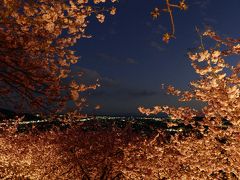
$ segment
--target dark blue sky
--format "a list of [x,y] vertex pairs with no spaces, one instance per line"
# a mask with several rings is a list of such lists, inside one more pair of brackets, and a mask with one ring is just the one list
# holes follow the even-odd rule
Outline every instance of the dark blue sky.
[[[162,34],[169,30],[169,17],[163,14],[157,20],[153,20],[150,15],[153,8],[160,5],[161,1],[153,0],[119,0],[117,7],[117,14],[114,16],[107,16],[103,24],[98,23],[95,19],[91,19],[87,32],[93,36],[91,39],[82,39],[76,44],[75,49],[81,57],[81,58],[74,71],[81,70],[85,72],[87,81],[91,81],[99,78],[102,84],[100,88],[95,91],[92,91],[88,98],[89,107],[87,111],[97,114],[137,114],[137,106],[151,107],[155,105],[178,105],[175,97],[165,95],[164,91],[160,89],[161,83],[170,84],[181,89],[187,89],[189,82],[198,78],[192,68],[186,55],[189,49],[199,46],[199,38],[195,30],[196,26],[202,30],[207,26],[211,27],[223,36],[238,37],[240,30],[239,16],[240,6],[240,0],[190,0],[186,1],[189,6],[187,11],[174,10],[174,14],[176,29],[176,40],[171,40],[169,44],[164,44],[161,40]],[[99,110],[94,110],[95,104],[99,104],[103,107]],[[195,107],[200,107],[200,104],[196,102],[189,103]]]

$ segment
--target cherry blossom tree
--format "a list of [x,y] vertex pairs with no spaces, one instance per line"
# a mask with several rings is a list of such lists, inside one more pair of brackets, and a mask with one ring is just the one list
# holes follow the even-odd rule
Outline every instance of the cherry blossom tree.
[[214,31],[208,30],[202,35],[212,39],[217,42],[217,47],[206,49],[202,45],[199,52],[189,53],[189,57],[191,61],[191,64],[195,71],[200,77],[199,80],[190,83],[191,87],[190,91],[181,91],[176,89],[172,86],[168,86],[167,91],[168,93],[179,97],[179,101],[183,101],[187,102],[194,99],[198,101],[204,102],[206,105],[199,111],[189,107],[181,107],[177,108],[165,106],[157,106],[152,109],[147,109],[139,106],[139,111],[148,115],[151,114],[156,114],[160,112],[164,112],[171,115],[172,118],[175,119],[192,120],[196,115],[204,114],[205,118],[208,119],[214,118],[216,121],[220,121],[224,118],[229,120],[233,123],[239,126],[240,112],[240,80],[239,76],[240,70],[240,63],[232,64],[227,62],[226,58],[233,55],[239,55],[240,51],[239,39],[233,39],[229,38],[223,39],[217,35]]
[[[86,0],[53,1],[43,0],[34,1],[30,0],[1,0],[0,15],[0,92],[1,106],[8,106],[17,109],[43,110],[49,112],[62,109],[69,100],[73,100],[79,108],[86,99],[80,97],[80,92],[95,88],[99,85],[97,83],[92,85],[80,84],[76,81],[72,80],[71,66],[77,63],[79,57],[75,55],[74,51],[69,49],[80,39],[91,37],[85,33],[89,22],[87,17],[96,16],[99,22],[103,23],[106,13],[115,14],[117,8],[105,8],[101,5],[107,1],[103,0],[95,0],[91,3]],[[113,4],[117,0],[112,0],[108,2]],[[81,71],[77,76],[81,77]]]
[[[103,4],[110,3],[116,3],[118,0],[95,0],[91,1],[85,0],[65,0],[56,1],[40,0],[36,1],[28,0],[1,0],[0,15],[0,47],[1,51],[0,56],[0,99],[2,106],[11,107],[18,110],[25,109],[51,111],[60,110],[65,106],[68,101],[73,100],[78,107],[81,107],[85,100],[79,93],[87,90],[97,88],[98,83],[90,85],[80,84],[76,81],[76,77],[81,78],[82,73],[75,75],[75,80],[71,80],[72,76],[70,67],[78,62],[78,58],[70,47],[74,46],[79,39],[84,38],[91,38],[86,34],[86,30],[89,23],[88,17],[95,16],[100,23],[104,22],[106,13],[113,15],[116,13],[116,7],[108,8]],[[170,0],[164,0],[160,2],[161,7],[157,7],[150,13],[155,20],[163,11],[169,14],[171,27],[171,33],[165,33],[162,41],[166,42],[175,37],[175,30],[173,14],[173,9],[187,10],[187,6],[184,0],[181,0],[175,4],[170,2]]]
[[175,38],[175,29],[174,16],[173,11],[174,9],[178,9],[184,11],[186,11],[188,7],[185,1],[186,0],[180,0],[174,3],[171,2],[171,0],[162,0],[160,6],[158,7],[156,7],[152,10],[151,15],[154,18],[152,19],[156,19],[163,13],[167,13],[169,15],[170,21],[169,21],[171,26],[171,30],[170,31],[163,34],[162,39],[163,42],[168,43],[170,39]]

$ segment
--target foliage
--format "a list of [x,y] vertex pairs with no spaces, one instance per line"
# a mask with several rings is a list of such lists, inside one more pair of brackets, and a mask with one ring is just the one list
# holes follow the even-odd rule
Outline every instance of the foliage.
[[[105,3],[105,0],[94,0],[92,4],[86,0],[52,1],[44,0],[33,1],[31,0],[1,0],[0,16],[0,90],[1,104],[7,104],[10,106],[15,106],[18,111],[22,105],[22,109],[31,108],[31,110],[37,110],[41,109],[45,111],[60,111],[69,100],[73,100],[79,108],[86,99],[80,97],[79,93],[87,90],[96,88],[99,84],[88,85],[79,83],[75,80],[72,80],[71,65],[77,63],[79,57],[76,56],[74,51],[70,49],[80,38],[89,38],[85,31],[88,25],[88,18],[93,15],[101,22],[103,22],[105,13],[115,14],[116,8],[107,9],[100,6],[101,3]],[[77,76],[82,76],[81,71]],[[115,2],[115,0],[110,1]]]
[[[234,133],[229,127],[224,132],[229,135],[223,137],[222,130],[216,127],[216,131],[204,131],[200,137],[196,128],[188,132],[180,131],[173,135],[163,129],[157,128],[148,136],[144,136],[133,130],[133,126],[130,121],[125,127],[119,128],[113,123],[109,123],[103,127],[95,120],[94,121],[73,125],[69,128],[64,130],[53,129],[50,131],[41,132],[37,130],[33,130],[28,133],[21,133],[14,131],[14,126],[9,126],[9,131],[3,131],[0,135],[1,150],[0,163],[0,178],[5,179],[110,179],[192,179],[238,179],[240,174],[239,134]],[[202,127],[200,124],[198,128]]]
[[210,120],[212,118],[220,122],[224,118],[231,121],[234,125],[239,126],[240,124],[240,76],[239,78],[240,70],[240,64],[231,65],[226,62],[226,58],[230,56],[237,55],[240,53],[239,46],[239,40],[229,39],[231,38],[222,39],[218,36],[212,31],[208,30],[202,34],[218,42],[217,43],[217,47],[206,50],[202,44],[200,52],[193,53],[189,53],[189,57],[191,61],[191,64],[195,71],[200,76],[199,80],[191,82],[191,90],[187,91],[181,91],[176,89],[172,86],[168,86],[168,93],[179,97],[179,101],[184,101],[188,102],[194,99],[206,103],[206,105],[199,111],[196,110],[189,107],[184,107],[176,108],[165,106],[157,106],[152,110],[141,107],[139,108],[140,112],[147,114],[156,114],[160,112],[164,112],[170,115],[174,119],[182,119],[191,121],[194,117],[200,115],[204,115],[206,119]]
[[[141,136],[132,130],[130,123],[123,130],[113,125],[103,128],[97,123],[89,124],[93,130],[85,130],[86,123],[74,124],[67,124],[71,128],[63,129],[56,128],[49,131],[42,132],[33,128],[29,133],[21,133],[17,131],[18,124],[23,118],[17,118],[13,126],[7,122],[1,124],[0,145],[0,178],[5,179],[155,179],[240,179],[240,156],[239,152],[240,128],[240,93],[239,64],[232,66],[226,62],[226,58],[232,55],[239,55],[240,51],[239,40],[229,39],[222,39],[212,31],[207,31],[202,35],[209,37],[217,42],[217,46],[206,50],[202,44],[199,52],[189,53],[192,66],[201,79],[190,83],[192,89],[188,91],[179,91],[172,86],[168,86],[168,93],[180,97],[179,101],[190,101],[194,99],[206,103],[205,107],[200,111],[187,107],[180,107],[156,106],[153,110],[140,107],[139,111],[147,115],[164,112],[170,115],[172,119],[182,119],[186,127],[191,127],[191,131],[180,130],[174,135],[158,129],[149,136]],[[28,0],[0,0],[1,5],[0,10],[0,96],[3,103],[15,104],[19,107],[18,101],[22,103],[23,108],[60,110],[71,98],[79,108],[85,100],[78,93],[91,89],[95,89],[98,85],[79,84],[71,79],[70,66],[77,63],[78,58],[70,48],[78,39],[91,37],[85,34],[89,16],[94,15],[100,23],[104,22],[106,11],[113,15],[117,12],[114,7],[109,9],[101,8],[99,4],[107,0],[95,0],[91,3],[86,0],[53,1],[43,0],[36,1]],[[173,5],[170,0],[166,0],[166,8],[155,8],[151,14],[156,19],[162,11],[169,13],[172,32],[164,34],[163,41],[167,42],[174,37],[175,31],[172,9],[187,10],[185,0]],[[72,114],[60,120],[64,124],[79,118],[77,114]],[[176,127],[178,120],[167,124],[168,128]],[[203,120],[196,122],[196,116],[204,114]],[[67,84],[68,78],[73,81]],[[111,0],[112,4],[117,0]]]
[[156,7],[152,10],[151,15],[154,18],[152,19],[157,19],[160,15],[162,13],[168,13],[170,18],[171,30],[171,32],[167,32],[163,35],[162,40],[163,42],[168,43],[171,38],[175,38],[175,25],[174,20],[173,9],[187,10],[188,7],[186,3],[185,4],[185,0],[181,0],[177,1],[179,3],[171,3],[171,0],[164,0],[163,3],[163,8],[161,7]]
[[[25,110],[51,112],[61,111],[68,101],[73,101],[79,110],[85,102],[85,98],[81,96],[81,92],[91,89],[96,89],[99,85],[97,81],[92,85],[80,83],[77,78],[81,79],[82,73],[75,74],[71,73],[71,66],[77,63],[79,58],[71,48],[80,38],[91,38],[86,33],[90,16],[95,16],[100,23],[104,22],[106,13],[113,15],[116,13],[116,7],[104,6],[100,5],[108,2],[105,0],[92,0],[94,1],[82,0],[55,1],[41,0],[36,1],[28,0],[1,0],[0,15],[0,87],[1,104],[7,104],[8,107],[19,110]],[[151,14],[154,18],[158,18],[160,12],[165,12],[169,13],[172,30],[172,32],[164,34],[163,41],[168,42],[170,38],[174,37],[175,32],[174,21],[172,10],[175,8],[186,11],[187,7],[184,0],[181,0],[175,4],[171,3],[170,0],[164,0],[166,7],[162,8],[156,7]],[[115,0],[109,0],[110,4],[118,1]]]
[[[194,99],[205,104],[205,105],[200,111],[189,107],[180,107],[178,108],[166,106],[156,106],[152,109],[139,107],[140,112],[147,115],[153,114],[157,114],[161,112],[167,113],[173,119],[182,120],[187,125],[191,125],[203,135],[202,139],[188,138],[182,141],[175,137],[170,149],[177,150],[177,157],[173,156],[165,163],[174,168],[169,171],[167,170],[166,174],[175,172],[176,174],[169,176],[174,179],[193,177],[197,179],[238,179],[240,176],[239,164],[240,160],[240,155],[237,151],[240,138],[239,134],[240,130],[240,63],[230,65],[227,61],[230,56],[239,55],[240,51],[239,46],[239,40],[230,38],[223,39],[210,30],[206,30],[200,38],[208,37],[216,42],[216,47],[207,49],[201,43],[200,52],[189,53],[191,64],[195,71],[200,76],[199,80],[191,82],[191,90],[187,91],[180,91],[172,86],[168,86],[167,93],[179,97],[179,101],[188,102]],[[196,124],[195,119],[200,116],[203,116],[203,121]],[[181,171],[185,171],[185,175],[181,175]],[[180,168],[179,163],[182,163],[182,168]],[[226,128],[226,121],[229,126]]]

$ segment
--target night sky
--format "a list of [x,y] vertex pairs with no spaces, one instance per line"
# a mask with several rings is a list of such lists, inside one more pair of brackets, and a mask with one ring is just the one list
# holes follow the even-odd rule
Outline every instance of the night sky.
[[[240,6],[240,0],[233,0],[229,1],[221,0],[190,0],[185,2],[190,6],[187,11],[174,10],[174,14],[176,30],[176,39],[171,40],[169,44],[164,44],[161,40],[162,34],[169,30],[170,32],[170,22],[167,14],[162,14],[157,20],[153,20],[150,14],[154,7],[159,6],[161,2],[160,0],[120,0],[117,6],[117,14],[114,16],[107,16],[104,23],[100,24],[95,18],[91,19],[88,27],[87,32],[93,36],[91,39],[81,39],[74,48],[81,57],[79,63],[74,67],[74,71],[81,71],[85,72],[85,81],[90,82],[99,78],[102,86],[95,91],[91,91],[88,97],[88,101],[89,107],[85,109],[85,112],[95,114],[109,114],[113,115],[128,114],[138,114],[137,107],[140,106],[151,107],[157,105],[171,105],[178,106],[176,98],[165,94],[165,91],[161,90],[161,84],[172,85],[181,89],[188,89],[189,82],[198,78],[191,66],[186,54],[190,49],[195,48],[199,45],[199,38],[195,29],[196,25],[201,30],[209,26],[221,35],[225,37],[238,37],[240,30],[239,16]],[[190,106],[197,108],[201,107],[200,102],[189,102]],[[100,110],[94,110],[94,108],[98,104],[102,105]]]

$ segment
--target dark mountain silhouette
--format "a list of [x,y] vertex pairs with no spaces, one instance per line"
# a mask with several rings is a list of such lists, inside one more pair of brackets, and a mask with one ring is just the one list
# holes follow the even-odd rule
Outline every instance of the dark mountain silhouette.
[[24,116],[24,119],[23,120],[25,121],[32,120],[30,121],[34,120],[38,120],[42,118],[38,117],[35,115],[28,113],[18,113],[12,110],[1,108],[0,109],[0,120],[8,119],[12,119],[16,117],[16,116],[20,117]]

